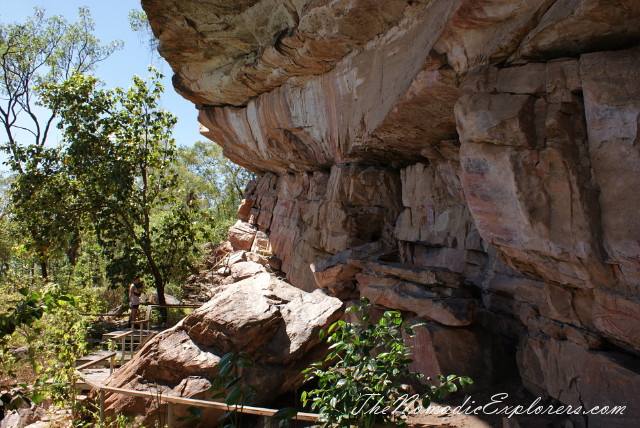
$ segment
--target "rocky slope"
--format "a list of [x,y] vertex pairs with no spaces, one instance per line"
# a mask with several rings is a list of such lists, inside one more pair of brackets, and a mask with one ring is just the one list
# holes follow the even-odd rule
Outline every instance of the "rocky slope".
[[[238,252],[229,263],[230,270],[221,275],[215,274],[218,283],[213,298],[185,318],[177,325],[148,340],[132,360],[115,372],[106,382],[107,386],[157,392],[158,396],[178,396],[197,399],[210,399],[220,391],[212,387],[219,374],[218,367],[221,357],[230,352],[248,352],[255,361],[255,367],[242,369],[243,381],[255,388],[255,397],[250,404],[259,406],[271,403],[274,399],[301,386],[304,378],[300,371],[327,355],[327,347],[319,342],[319,333],[343,315],[343,304],[339,299],[328,296],[320,290],[312,293],[305,292],[277,278],[261,264],[246,260],[246,254]],[[105,403],[107,416],[122,414],[137,416],[137,422],[145,426],[154,426],[158,419],[158,403],[154,400],[116,394],[108,394]],[[182,427],[215,427],[223,411],[204,409],[200,418],[177,424]],[[174,418],[189,416],[186,404],[175,407]],[[159,414],[164,417],[164,408]]]
[[160,41],[160,53],[173,66],[175,89],[198,106],[202,134],[220,144],[229,158],[261,174],[248,189],[230,238],[236,247],[277,254],[289,281],[305,291],[324,287],[345,300],[365,294],[382,306],[401,309],[428,321],[416,344],[416,363],[424,371],[474,371],[498,379],[510,360],[527,389],[574,406],[627,405],[625,417],[589,415],[588,426],[640,426],[640,410],[634,405],[640,392],[640,195],[636,190],[640,185],[640,3],[632,0],[488,0],[247,0],[243,1],[145,0],[141,2]]

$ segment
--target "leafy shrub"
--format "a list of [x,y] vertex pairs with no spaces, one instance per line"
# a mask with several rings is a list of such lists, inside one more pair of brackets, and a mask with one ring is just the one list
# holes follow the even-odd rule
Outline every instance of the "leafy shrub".
[[211,391],[216,393],[212,398],[223,398],[230,410],[226,412],[222,415],[221,420],[231,418],[224,426],[224,428],[239,428],[241,425],[242,415],[238,410],[247,405],[256,397],[256,391],[254,387],[244,382],[242,378],[242,369],[247,368],[254,367],[255,365],[253,358],[245,352],[231,352],[224,355],[220,360],[218,366],[218,376],[212,384]]
[[[410,337],[414,335],[413,328],[404,324],[399,311],[386,311],[378,323],[372,323],[366,310],[371,306],[369,300],[364,297],[362,306],[351,307],[346,310],[361,312],[360,323],[352,323],[341,320],[330,326],[326,340],[330,345],[330,352],[324,361],[317,362],[304,371],[307,380],[318,379],[318,387],[302,394],[302,401],[305,406],[311,401],[311,409],[319,412],[322,416],[323,427],[347,427],[356,426],[371,427],[377,424],[401,426],[406,424],[406,414],[410,409],[402,405],[402,396],[407,394],[402,384],[408,380],[424,376],[410,371],[411,347],[404,344],[403,331]],[[448,392],[457,391],[457,383],[464,388],[473,381],[469,378],[451,375],[434,380],[427,378],[431,386],[419,396],[424,407],[428,406],[432,399],[438,399]]]
[[[74,367],[75,359],[85,351],[85,325],[78,312],[78,298],[65,293],[56,284],[48,283],[41,287],[42,291],[33,291],[26,287],[20,288],[15,299],[5,309],[4,313],[0,314],[0,359],[2,370],[1,375],[6,376],[8,384],[4,386],[13,387],[11,381],[17,381],[18,390],[8,393],[3,393],[0,399],[0,415],[9,410],[16,408],[24,402],[40,403],[45,394],[57,402],[72,402],[75,393],[72,383],[75,376]],[[33,379],[28,387],[24,379],[20,379],[15,369],[17,365],[24,365],[23,359],[27,360],[33,371]],[[26,343],[27,351],[25,357],[13,357],[8,350],[14,343]],[[46,369],[40,365],[49,359]],[[46,385],[46,380],[50,380],[50,384]]]

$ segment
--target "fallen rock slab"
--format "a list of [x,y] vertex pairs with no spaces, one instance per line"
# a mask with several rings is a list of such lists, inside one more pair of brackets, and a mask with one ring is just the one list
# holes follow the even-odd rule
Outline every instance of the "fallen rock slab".
[[347,289],[347,295],[350,294],[348,283],[355,280],[356,274],[360,272],[361,268],[355,265],[363,260],[375,260],[380,257],[392,252],[392,248],[387,244],[381,241],[374,242],[351,248],[333,255],[327,258],[317,260],[310,264],[310,268],[316,283],[320,288],[332,290],[332,295],[343,298],[337,290]]
[[257,232],[255,228],[250,224],[241,220],[238,220],[235,225],[230,228],[228,232],[228,239],[234,250],[241,250],[250,251],[252,247]]
[[412,265],[398,263],[375,261],[353,261],[354,265],[366,271],[374,272],[379,275],[395,277],[404,280],[430,286],[441,286],[453,288],[459,288],[462,286],[463,278],[460,274],[454,273],[448,269],[434,267],[428,268]]
[[252,261],[247,261],[243,262],[239,262],[231,266],[231,275],[234,280],[238,281],[258,274],[262,272],[266,272],[265,268],[262,265]]

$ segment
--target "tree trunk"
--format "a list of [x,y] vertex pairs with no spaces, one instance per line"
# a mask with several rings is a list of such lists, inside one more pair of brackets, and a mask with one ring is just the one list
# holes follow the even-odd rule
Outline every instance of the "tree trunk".
[[74,238],[72,239],[70,244],[66,250],[66,254],[70,265],[75,266],[76,265],[78,252],[81,242],[81,240],[78,235],[77,230],[74,234]]
[[[156,287],[158,299],[158,303],[161,305],[166,305],[164,290],[164,283],[161,272],[158,267],[153,258],[151,251],[148,251],[145,253],[153,274],[154,278],[154,283]],[[168,317],[168,313],[166,308],[161,308],[160,312],[163,325],[167,322]]]
[[152,273],[154,277],[154,281],[158,295],[158,300],[160,305],[165,305],[166,303],[164,292],[164,284],[163,279],[159,270],[155,263],[150,263],[151,265]]
[[40,265],[42,277],[45,280],[49,279],[48,278],[47,267],[47,263],[45,260],[41,259],[40,260]]

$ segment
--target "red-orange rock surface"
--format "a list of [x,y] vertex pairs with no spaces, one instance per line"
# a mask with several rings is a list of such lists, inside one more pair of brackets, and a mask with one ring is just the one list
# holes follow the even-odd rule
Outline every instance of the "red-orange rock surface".
[[[327,296],[320,289],[311,294],[298,289],[265,272],[259,272],[246,279],[220,288],[209,302],[196,310],[173,328],[166,330],[149,340],[131,361],[115,372],[106,382],[108,386],[147,391],[157,391],[164,396],[179,396],[197,399],[209,399],[217,392],[209,390],[218,375],[218,362],[225,353],[244,351],[250,353],[256,363],[255,367],[243,371],[244,381],[256,388],[258,394],[251,404],[259,406],[267,404],[277,396],[300,387],[304,377],[300,371],[326,354],[326,346],[319,344],[319,331],[326,328],[341,316],[343,304],[340,300]],[[115,394],[106,394],[106,415],[122,414],[133,415],[145,426],[152,426],[157,419],[157,404],[150,400]],[[202,417],[180,426],[215,426],[222,412],[209,409],[202,412]],[[175,417],[187,415],[186,406],[177,406]]]
[[[180,0],[142,0],[164,56],[173,68],[175,89],[198,106],[202,134],[220,144],[229,158],[259,173],[259,179],[249,187],[238,213],[241,222],[229,232],[236,249],[260,248],[279,259],[289,281],[306,291],[322,287],[345,299],[367,294],[381,305],[414,313],[436,326],[417,336],[416,367],[453,369],[449,352],[463,352],[457,343],[472,335],[481,343],[500,343],[528,389],[568,404],[629,406],[624,416],[588,416],[588,427],[640,425],[640,410],[636,405],[640,371],[640,192],[640,3],[636,1],[578,0],[254,0],[238,2]],[[438,329],[462,329],[448,340],[435,339]],[[486,355],[478,355],[480,365],[486,367]]]

